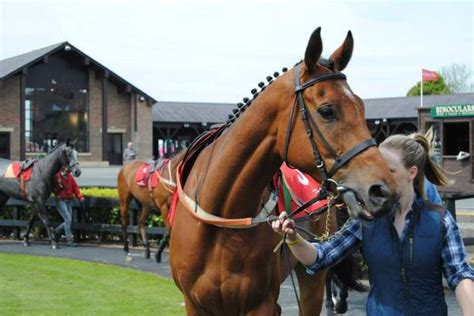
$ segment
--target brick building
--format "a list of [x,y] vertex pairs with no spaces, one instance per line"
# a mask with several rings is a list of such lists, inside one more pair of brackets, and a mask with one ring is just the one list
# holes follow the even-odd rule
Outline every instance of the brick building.
[[67,42],[64,42],[0,61],[0,158],[22,160],[31,156],[41,156],[58,143],[76,139],[76,147],[79,152],[81,164],[94,165],[122,164],[122,150],[130,140],[138,151],[138,159],[149,159],[152,155],[152,106],[156,100]]

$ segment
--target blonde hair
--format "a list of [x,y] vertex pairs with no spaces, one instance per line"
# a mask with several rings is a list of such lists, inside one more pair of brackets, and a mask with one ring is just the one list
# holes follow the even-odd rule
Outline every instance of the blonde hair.
[[[409,135],[393,135],[384,140],[380,145],[380,148],[394,149],[400,151],[402,155],[402,162],[407,169],[415,165],[418,169],[418,173],[414,181],[414,186],[418,193],[423,196],[424,194],[424,181],[425,175],[428,180],[437,185],[442,186],[452,185],[453,181],[448,178],[445,171],[435,162],[431,158],[431,148],[430,143],[426,136],[420,133],[414,133]],[[429,137],[429,132],[427,136]]]

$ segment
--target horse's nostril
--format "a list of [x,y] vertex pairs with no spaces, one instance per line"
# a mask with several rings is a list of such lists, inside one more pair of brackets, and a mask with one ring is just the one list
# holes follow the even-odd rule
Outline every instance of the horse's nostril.
[[386,199],[389,197],[389,192],[385,185],[372,185],[369,189],[369,196],[371,199],[373,198],[385,200]]

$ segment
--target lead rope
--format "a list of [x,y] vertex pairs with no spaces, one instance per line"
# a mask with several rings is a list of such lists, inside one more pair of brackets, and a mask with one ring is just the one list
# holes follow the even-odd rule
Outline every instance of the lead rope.
[[[288,245],[285,246],[287,247],[282,247],[282,256],[286,257],[287,264],[290,272],[290,276],[294,292],[298,307],[298,312],[300,316],[303,316],[302,311],[301,305],[297,289],[296,290],[296,285],[293,274],[293,269],[291,266],[291,264],[289,256],[291,252]],[[286,233],[283,237],[283,241],[286,245]],[[288,248],[288,252],[284,250]],[[287,252],[287,254],[284,253]]]

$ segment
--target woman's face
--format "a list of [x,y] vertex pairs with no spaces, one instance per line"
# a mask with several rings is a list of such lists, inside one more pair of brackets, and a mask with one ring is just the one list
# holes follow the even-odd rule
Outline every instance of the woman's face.
[[398,189],[402,193],[409,189],[413,189],[413,182],[419,169],[415,166],[408,168],[405,167],[402,161],[402,156],[401,151],[382,147],[381,146],[380,151],[386,162],[389,168],[389,170],[392,174],[397,184]]

